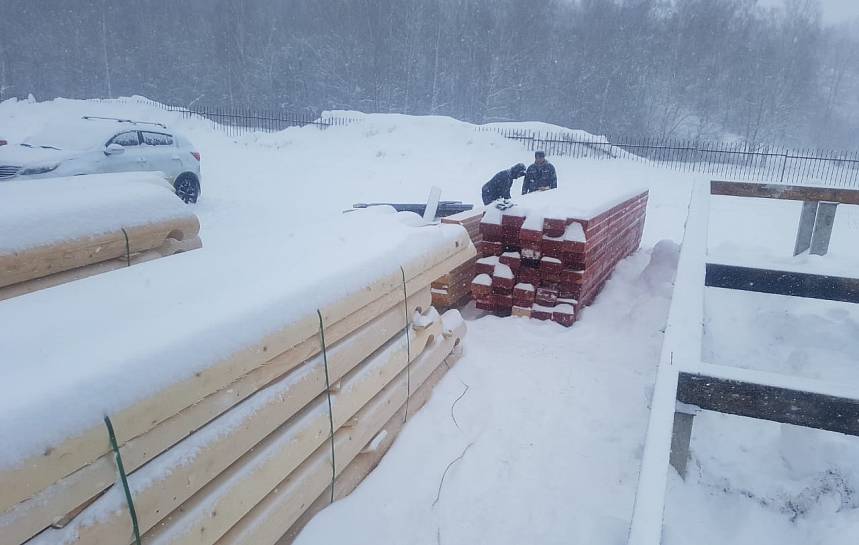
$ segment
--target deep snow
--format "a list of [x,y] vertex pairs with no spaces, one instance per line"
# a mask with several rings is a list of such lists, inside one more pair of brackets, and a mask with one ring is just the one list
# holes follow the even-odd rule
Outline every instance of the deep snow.
[[158,221],[188,216],[188,209],[174,197],[172,186],[159,173],[125,173],[123,178],[130,183],[118,185],[113,175],[93,175],[76,177],[0,182],[0,253],[8,253],[83,237],[119,231],[123,227],[139,226]]
[[[650,197],[642,251],[622,263],[602,294],[571,329],[531,320],[482,316],[471,308],[463,358],[441,382],[424,410],[415,415],[377,469],[356,491],[315,518],[297,542],[322,545],[340,536],[347,543],[624,543],[634,496],[652,386],[669,301],[672,246],[664,243],[651,265],[652,247],[662,239],[680,241],[691,183],[702,175],[667,170],[625,160],[578,160],[550,157],[558,172],[559,184],[586,192],[606,184],[649,187]],[[210,123],[132,103],[61,101],[45,103],[0,103],[0,126],[11,141],[21,140],[58,115],[113,115],[167,122],[185,133],[202,152],[203,196],[194,208],[201,219],[205,251],[228,268],[238,248],[252,249],[261,232],[287,242],[300,230],[314,228],[358,201],[424,201],[431,185],[442,187],[442,198],[480,203],[480,186],[496,172],[531,157],[519,144],[448,118],[353,114],[362,122],[322,131],[311,127],[233,138],[211,130]],[[705,413],[697,419],[693,441],[693,479],[670,481],[665,526],[666,543],[778,543],[782,545],[843,542],[859,528],[852,492],[858,488],[856,439],[805,430],[783,431],[779,425]],[[763,346],[753,353],[758,365],[775,372],[826,375],[856,381],[848,362],[857,360],[856,345],[809,347],[774,335],[780,330],[804,329],[837,337],[855,332],[856,313],[841,306],[782,300],[776,304],[750,299],[718,298],[706,294],[710,322],[705,333],[705,355],[733,364],[763,335]],[[713,257],[848,273],[859,265],[857,207],[839,207],[830,257],[789,257],[799,209],[794,203],[713,198],[709,249]],[[441,474],[470,445],[464,457],[450,468],[439,495]],[[807,508],[800,517],[789,507],[797,497]],[[814,362],[830,355],[835,367],[817,368]]]

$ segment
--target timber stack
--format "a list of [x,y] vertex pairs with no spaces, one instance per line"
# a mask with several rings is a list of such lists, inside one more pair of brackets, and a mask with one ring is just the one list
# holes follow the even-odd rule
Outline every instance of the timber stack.
[[147,173],[122,173],[113,175],[83,176],[56,180],[9,182],[0,186],[0,300],[6,299],[76,280],[202,247],[199,235],[200,225],[196,215],[175,196],[159,175]]
[[[520,204],[503,211],[489,206],[479,225],[482,241],[478,244],[481,258],[477,260],[471,290],[478,308],[502,316],[512,315],[556,322],[566,326],[573,324],[580,309],[591,304],[620,260],[637,250],[642,238],[648,195],[646,191],[601,199],[587,207],[578,206],[567,209],[547,199],[554,191],[525,196]],[[581,197],[570,202],[582,202]]]
[[[2,437],[17,437],[14,447],[0,449],[0,545],[95,544],[133,545],[136,529],[145,545],[272,545],[290,540],[315,512],[348,493],[373,469],[405,421],[427,398],[465,334],[465,324],[456,309],[440,315],[431,305],[431,281],[475,258],[476,252],[465,230],[453,226],[411,227],[391,216],[359,212],[336,220],[345,224],[342,237],[322,233],[308,245],[335,254],[319,266],[307,262],[292,286],[282,280],[295,270],[283,256],[263,262],[269,267],[284,267],[259,276],[254,265],[234,270],[240,276],[216,295],[176,290],[187,299],[173,305],[171,319],[203,315],[208,325],[190,328],[197,336],[150,336],[146,343],[107,354],[95,339],[103,335],[105,324],[113,324],[110,334],[126,340],[138,324],[135,319],[117,320],[108,310],[130,305],[134,295],[93,282],[79,288],[95,305],[77,331],[92,330],[92,337],[52,343],[49,354],[35,354],[21,332],[35,330],[35,323],[0,332],[0,343],[9,343],[18,371],[3,369],[26,389],[66,363],[85,367],[71,377],[85,376],[88,403],[67,403],[59,397],[72,394],[58,382],[55,389],[63,422],[53,421],[43,396],[14,396],[0,401]],[[167,262],[145,276],[153,291],[173,278]],[[337,241],[350,236],[371,242],[353,260],[341,257],[355,241]],[[211,265],[218,260],[200,251],[179,265]],[[16,314],[16,299],[0,304],[0,321]],[[45,294],[61,300],[73,287],[67,284]],[[145,277],[133,268],[123,272],[130,281]],[[389,248],[398,244],[406,250],[394,256]],[[89,360],[102,358],[104,370]],[[234,321],[218,322],[221,312]],[[283,293],[266,291],[280,285]]]
[[[450,271],[434,281],[431,286],[432,290],[433,305],[440,309],[447,309],[462,306],[471,298],[471,282],[474,277],[477,256]],[[484,239],[480,231],[480,223],[485,211],[481,208],[476,210],[468,210],[449,216],[441,218],[441,223],[459,225],[465,228],[473,244],[477,245]]]

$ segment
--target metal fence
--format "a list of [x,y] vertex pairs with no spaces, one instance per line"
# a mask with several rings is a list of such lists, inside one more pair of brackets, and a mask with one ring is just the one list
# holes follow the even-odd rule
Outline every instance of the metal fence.
[[582,132],[541,132],[488,126],[478,130],[500,133],[508,139],[519,141],[530,151],[543,150],[549,156],[568,156],[576,158],[609,159],[627,159],[647,162],[656,166],[691,172],[696,172],[738,180],[750,180],[774,183],[822,185],[841,187],[859,187],[859,152],[838,151],[814,149],[795,149],[761,144],[708,142],[650,138],[608,137],[597,136]]
[[336,116],[321,118],[312,114],[294,113],[276,110],[257,110],[213,107],[204,106],[199,108],[187,109],[179,109],[185,118],[197,117],[212,121],[213,127],[225,131],[228,135],[237,136],[254,132],[276,132],[291,127],[315,126],[320,129],[351,124],[355,119]]
[[[478,127],[478,131],[495,133],[522,143],[529,151],[544,150],[548,156],[564,156],[605,160],[612,159],[628,159],[677,170],[700,173],[737,180],[859,188],[859,150],[854,152],[813,149],[796,149],[761,144],[713,142],[659,138],[603,137],[580,131],[543,132],[488,125]],[[165,105],[144,99],[134,98],[135,102],[144,102],[158,108],[182,113],[183,117],[209,120],[215,130],[221,130],[234,137],[254,132],[275,132],[291,127],[315,126],[321,129],[349,125],[359,119],[335,115],[319,116],[312,114],[250,108],[201,106],[179,107]]]
[[291,112],[283,110],[231,106],[227,107],[202,105],[180,106],[168,105],[141,97],[116,99],[95,99],[101,102],[115,102],[147,105],[165,111],[181,113],[184,119],[202,119],[211,122],[212,128],[226,133],[230,136],[240,136],[256,132],[276,132],[292,127],[314,126],[324,130],[329,127],[349,125],[358,119],[341,116],[329,116],[321,117],[312,113]]

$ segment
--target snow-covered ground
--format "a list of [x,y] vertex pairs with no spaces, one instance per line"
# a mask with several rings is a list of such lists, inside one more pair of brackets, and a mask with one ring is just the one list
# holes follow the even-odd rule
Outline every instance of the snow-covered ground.
[[[466,308],[469,329],[462,358],[445,377],[422,412],[415,415],[377,469],[352,495],[317,516],[299,537],[300,544],[347,543],[624,543],[631,513],[652,388],[670,298],[676,246],[663,240],[680,241],[692,182],[702,175],[658,168],[626,160],[579,160],[553,157],[561,185],[585,191],[606,185],[651,188],[642,250],[621,264],[594,305],[584,311],[573,328],[515,318],[499,319]],[[496,172],[531,158],[520,144],[448,118],[349,114],[362,120],[349,126],[328,129],[296,128],[277,133],[230,137],[211,129],[211,123],[133,103],[98,103],[60,100],[46,103],[0,103],[0,128],[11,141],[21,140],[58,116],[107,115],[166,122],[185,133],[201,151],[203,195],[195,210],[201,220],[202,253],[228,264],[239,248],[245,256],[274,244],[290,245],[294,234],[326,221],[358,201],[423,201],[433,184],[443,188],[442,198],[480,203],[480,186]],[[859,487],[859,441],[841,436],[707,413],[696,419],[690,479],[669,483],[665,543],[843,543],[846,536],[859,531],[856,492]],[[855,381],[859,376],[848,363],[859,359],[859,315],[844,305],[784,299],[774,302],[745,294],[722,297],[708,289],[705,354],[709,361],[736,365],[751,358],[767,370]],[[839,209],[830,257],[790,259],[798,211],[791,203],[713,198],[709,252],[727,260],[753,260],[850,272],[859,266],[859,215],[848,207]],[[821,358],[832,363],[825,371],[813,366]]]

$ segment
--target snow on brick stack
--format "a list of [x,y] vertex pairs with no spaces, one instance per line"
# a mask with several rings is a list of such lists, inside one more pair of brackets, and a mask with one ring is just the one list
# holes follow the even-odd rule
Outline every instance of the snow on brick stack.
[[[465,263],[439,278],[432,283],[432,300],[435,307],[441,309],[448,309],[462,305],[471,295],[471,282],[475,275],[476,256]],[[483,238],[479,228],[483,212],[482,208],[463,212],[442,218],[441,223],[446,224],[462,225],[466,230],[473,244],[477,245]]]
[[[216,252],[192,252],[182,259],[157,261],[146,267],[131,267],[90,281],[64,285],[0,303],[0,372],[7,389],[0,406],[0,545],[112,544],[132,545],[131,520],[104,416],[111,419],[143,542],[148,545],[272,545],[297,533],[303,523],[333,500],[343,498],[377,465],[403,424],[427,399],[465,333],[465,323],[456,309],[441,314],[431,306],[430,282],[473,258],[477,252],[464,230],[450,226],[414,227],[393,211],[368,210],[331,218],[325,226],[298,231],[289,244],[249,248],[238,254],[230,275],[213,275],[224,259]],[[176,278],[199,278],[192,290]],[[302,267],[294,267],[294,255],[303,255]]]
[[644,191],[623,194],[619,197],[604,197],[591,207],[573,206],[567,209],[546,197],[558,190],[523,197],[521,203],[504,211],[488,207],[479,228],[483,238],[477,245],[481,257],[477,261],[471,289],[478,308],[502,316],[515,316],[554,321],[565,326],[573,325],[580,309],[591,304],[620,260],[634,252],[640,244],[644,226],[648,193]]

